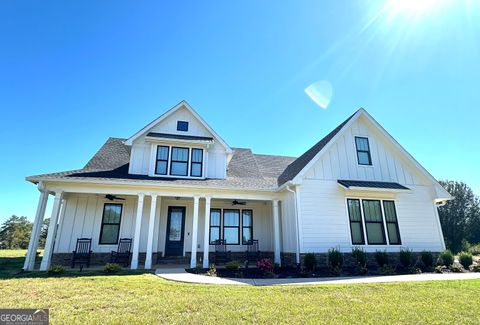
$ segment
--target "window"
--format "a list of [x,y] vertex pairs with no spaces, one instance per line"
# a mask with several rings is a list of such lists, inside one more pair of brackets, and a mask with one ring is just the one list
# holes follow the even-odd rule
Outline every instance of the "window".
[[177,121],[177,131],[182,131],[187,132],[188,130],[189,123],[185,121]]
[[221,239],[220,235],[221,223],[221,210],[219,209],[211,209],[210,212],[210,244],[215,244],[215,241]]
[[379,200],[362,200],[364,216],[367,239],[369,245],[379,245],[386,244],[386,240],[385,236],[383,220],[381,206]]
[[242,210],[242,244],[246,245],[248,241],[253,239],[253,211],[251,210]]
[[192,148],[191,157],[191,167],[190,174],[191,176],[200,177],[202,176],[203,158],[203,150],[201,149]]
[[238,245],[240,237],[240,211],[233,209],[223,209],[223,237],[226,241],[227,244],[234,244]]
[[156,162],[155,169],[155,173],[161,175],[165,175],[167,174],[167,170],[169,151],[169,147],[165,146],[158,146],[157,149]]
[[171,175],[180,176],[188,176],[188,160],[189,150],[188,148],[172,147],[172,153],[171,160],[170,173]]
[[398,223],[394,201],[383,201],[384,211],[387,230],[388,237],[389,241],[389,244],[394,245],[401,245],[401,240],[399,230]]
[[117,244],[119,235],[122,210],[122,204],[105,203],[103,212],[99,244]]
[[357,158],[359,166],[360,165],[372,165],[371,157],[368,138],[364,137],[355,137],[355,141],[357,153]]
[[348,199],[347,202],[350,225],[352,244],[362,245],[365,244],[361,213],[360,200],[356,199]]

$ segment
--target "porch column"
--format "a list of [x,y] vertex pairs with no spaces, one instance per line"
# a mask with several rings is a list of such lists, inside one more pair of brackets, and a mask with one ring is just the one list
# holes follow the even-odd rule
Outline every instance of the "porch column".
[[273,217],[274,239],[274,262],[280,264],[281,264],[280,251],[280,238],[279,217],[279,213],[278,208],[279,210],[278,200],[273,200]]
[[144,194],[139,192],[138,196],[138,200],[137,211],[136,215],[135,228],[133,242],[133,248],[131,265],[131,269],[137,269],[138,267],[139,248],[140,244],[140,239],[141,223],[143,211],[144,198]]
[[209,259],[210,233],[209,235],[210,229],[210,210],[211,198],[206,196],[205,201],[205,218],[204,237],[204,241],[203,246],[204,250],[203,255],[203,268],[208,268],[209,266]]
[[50,265],[51,259],[57,227],[58,219],[60,212],[62,201],[63,191],[58,191],[55,195],[54,203],[51,216],[49,225],[47,235],[45,246],[44,253],[40,267],[40,271],[46,271]]
[[197,255],[198,235],[198,220],[199,200],[199,196],[194,196],[193,218],[192,235],[191,259],[190,266],[192,268],[196,267],[197,263],[196,259]]
[[155,219],[157,200],[157,195],[152,193],[151,198],[151,205],[149,223],[148,228],[148,232],[147,247],[145,265],[145,269],[151,269],[152,267],[152,261],[153,243],[154,229]]
[[39,183],[38,187],[40,194],[35,217],[33,227],[25,260],[23,270],[33,270],[34,268],[36,253],[38,247],[39,239],[41,228],[43,221],[46,207],[48,199],[48,192],[44,188],[43,183]]

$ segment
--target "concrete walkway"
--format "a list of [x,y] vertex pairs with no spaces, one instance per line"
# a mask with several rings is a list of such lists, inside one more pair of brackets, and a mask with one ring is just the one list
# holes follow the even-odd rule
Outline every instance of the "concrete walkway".
[[349,284],[372,283],[400,282],[421,281],[456,280],[480,279],[480,273],[471,273],[427,274],[414,274],[404,275],[382,276],[343,277],[319,278],[295,278],[273,279],[244,279],[228,278],[212,277],[187,273],[183,268],[172,268],[170,269],[162,268],[156,270],[156,275],[166,280],[189,283],[206,284],[237,285],[263,286],[286,285],[313,285],[336,284]]

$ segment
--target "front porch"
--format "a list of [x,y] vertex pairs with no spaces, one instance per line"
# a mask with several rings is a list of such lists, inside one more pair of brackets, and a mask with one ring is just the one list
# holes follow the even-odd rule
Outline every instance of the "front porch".
[[207,268],[215,261],[215,251],[214,240],[225,239],[233,260],[243,261],[247,247],[247,239],[257,239],[262,256],[269,257],[279,264],[281,263],[281,245],[280,200],[276,196],[239,193],[211,193],[207,195],[198,193],[185,193],[181,191],[143,192],[134,194],[131,190],[107,189],[95,190],[60,188],[62,189],[46,189],[39,186],[41,192],[31,240],[24,266],[24,270],[34,270],[34,253],[38,247],[39,229],[44,217],[45,209],[49,195],[55,195],[43,259],[40,265],[40,270],[47,270],[51,264],[69,265],[78,238],[91,238],[91,266],[102,265],[110,261],[110,252],[116,250],[119,238],[132,238],[130,269],[140,268],[151,269],[174,264],[184,264],[192,268],[197,266]]

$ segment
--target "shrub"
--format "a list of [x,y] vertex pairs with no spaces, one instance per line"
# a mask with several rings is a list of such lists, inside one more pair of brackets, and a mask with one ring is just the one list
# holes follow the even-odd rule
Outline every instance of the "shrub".
[[343,262],[344,261],[343,256],[339,248],[332,248],[328,250],[328,263],[330,268],[334,274],[340,274],[342,270]]
[[106,263],[104,267],[104,272],[107,273],[116,273],[121,270],[121,266],[119,264],[115,263]]
[[355,247],[353,247],[352,250],[352,255],[355,259],[357,267],[359,266],[362,267],[366,267],[367,261],[367,256],[363,248]]
[[214,264],[212,264],[206,274],[208,276],[215,277],[217,276],[217,272],[216,268]]
[[241,265],[242,264],[238,261],[230,261],[225,264],[225,268],[232,271],[236,271],[240,269]]
[[256,266],[265,273],[273,273],[273,265],[272,261],[268,258],[263,258],[258,261],[257,260]]
[[401,248],[400,251],[399,257],[401,265],[406,268],[410,267],[412,264],[412,251],[407,248]]
[[421,256],[422,263],[427,267],[432,267],[433,265],[433,256],[432,252],[423,250],[425,251],[422,251]]
[[395,274],[395,271],[393,267],[387,264],[384,264],[380,269],[380,273],[383,275],[391,275]]
[[407,269],[409,274],[421,274],[422,272],[422,271],[419,267],[415,266],[409,266]]
[[314,253],[306,253],[304,257],[304,266],[306,270],[310,271],[314,271],[315,268],[317,263],[316,258]]
[[65,267],[61,265],[57,264],[52,264],[49,268],[48,270],[48,274],[52,275],[56,275],[63,274],[65,271]]
[[469,269],[470,265],[474,264],[473,263],[473,258],[471,253],[467,252],[461,252],[459,255],[459,261],[462,266],[466,269]]
[[451,251],[450,250],[446,250],[440,254],[440,256],[441,264],[446,266],[448,267],[452,265],[454,261],[454,257]]
[[198,274],[202,273],[203,270],[201,266],[197,265],[195,268],[194,267],[192,271],[194,274]]
[[480,255],[480,244],[475,244],[477,245],[473,245],[467,250],[473,255]]
[[382,267],[386,265],[389,265],[389,260],[388,255],[386,251],[378,251],[378,249],[375,253],[375,257],[376,261],[380,267]]

